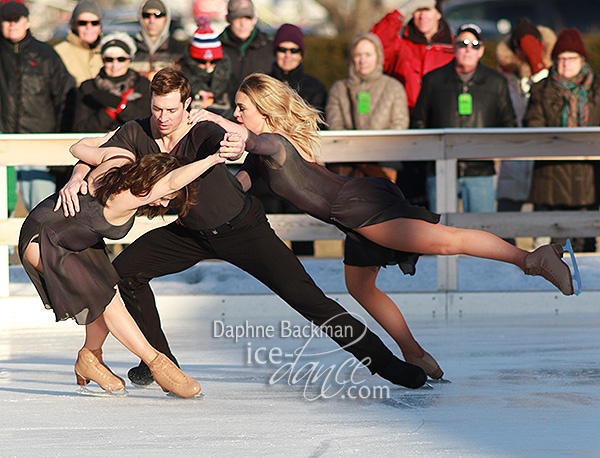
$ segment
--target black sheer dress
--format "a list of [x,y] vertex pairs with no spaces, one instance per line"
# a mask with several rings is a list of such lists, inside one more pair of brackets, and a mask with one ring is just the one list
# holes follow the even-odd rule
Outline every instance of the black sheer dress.
[[[78,324],[89,324],[101,315],[116,293],[115,286],[120,279],[108,256],[103,238],[120,239],[128,233],[134,222],[134,216],[122,226],[114,226],[107,222],[104,216],[104,206],[88,194],[79,196],[81,211],[73,217],[65,217],[62,211],[53,212],[58,193],[48,197],[29,213],[21,229],[19,241],[19,252],[24,268],[35,286],[45,306],[54,311],[57,321],[73,317]],[[31,241],[39,243],[43,274],[39,273],[24,257],[25,250]]]

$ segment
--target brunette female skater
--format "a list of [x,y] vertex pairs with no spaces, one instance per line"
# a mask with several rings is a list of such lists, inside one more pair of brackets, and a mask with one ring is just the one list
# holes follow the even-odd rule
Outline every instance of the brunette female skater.
[[347,233],[344,264],[346,284],[349,292],[383,327],[397,342],[407,362],[420,366],[431,378],[441,378],[443,373],[435,359],[422,349],[411,333],[401,312],[389,297],[376,287],[376,278],[381,265],[398,263],[405,273],[414,273],[419,254],[454,255],[461,254],[503,261],[516,265],[529,275],[541,275],[553,284],[566,296],[574,293],[570,268],[562,260],[562,246],[554,244],[543,246],[531,253],[514,246],[487,232],[450,227],[438,224],[439,216],[421,207],[410,205],[397,186],[388,180],[377,178],[349,178],[334,174],[317,162],[314,152],[321,148],[317,126],[321,116],[284,83],[263,74],[252,74],[243,81],[237,94],[235,115],[239,125],[207,111],[202,113],[203,118],[217,123],[234,135],[240,134],[246,141],[246,150],[251,153],[237,176],[246,191],[255,179],[264,178],[272,192],[317,219],[335,225]]
[[[186,375],[168,358],[150,345],[124,306],[117,287],[119,278],[106,253],[103,238],[118,239],[126,235],[132,227],[136,213],[151,217],[164,214],[170,203],[184,210],[188,208],[192,200],[190,183],[214,165],[224,161],[217,154],[181,167],[177,158],[167,154],[148,155],[135,162],[135,155],[125,152],[116,155],[104,149],[108,152],[101,159],[101,164],[89,173],[86,180],[89,192],[80,198],[80,211],[72,218],[57,211],[61,205],[61,197],[57,192],[39,204],[27,217],[21,230],[19,242],[19,253],[26,271],[47,308],[53,308],[57,321],[71,318],[86,326],[85,341],[75,364],[77,383],[85,387],[91,379],[107,392],[125,394],[124,381],[111,372],[102,359],[102,346],[109,332],[148,365],[157,383],[165,390],[182,397],[192,397],[200,392],[200,384]],[[98,146],[108,139],[103,137],[96,140]],[[85,162],[88,158],[80,154],[79,159]]]

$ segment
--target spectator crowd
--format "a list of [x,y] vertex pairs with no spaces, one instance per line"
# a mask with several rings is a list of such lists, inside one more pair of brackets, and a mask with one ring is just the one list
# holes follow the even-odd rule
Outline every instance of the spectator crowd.
[[[196,18],[197,30],[185,45],[171,34],[172,13],[166,0],[143,0],[138,7],[139,31],[134,37],[122,32],[103,34],[103,12],[94,0],[81,0],[73,9],[66,38],[54,46],[36,39],[31,29],[27,4],[12,0],[0,5],[0,133],[108,132],[131,120],[150,116],[149,82],[157,71],[169,65],[179,69],[189,79],[192,90],[191,109],[207,109],[233,121],[236,90],[246,76],[260,71],[288,84],[322,114],[322,130],[517,127],[567,127],[600,125],[600,80],[588,63],[588,54],[580,33],[575,28],[556,32],[522,17],[496,48],[497,69],[480,62],[487,48],[479,24],[467,23],[451,31],[436,0],[400,0],[396,8],[350,41],[347,76],[327,88],[318,78],[305,72],[303,65],[306,50],[303,31],[294,24],[283,24],[272,37],[260,29],[253,0],[228,0],[226,28],[219,34],[205,15]],[[464,212],[520,211],[527,202],[536,211],[599,209],[600,169],[595,161],[473,161],[458,161],[458,190]],[[436,211],[435,164],[425,162],[365,163],[331,164],[336,173],[351,176],[379,176],[395,181],[412,202]],[[9,213],[13,211],[19,193],[27,211],[64,184],[70,175],[70,167],[21,166],[8,170]],[[270,195],[266,187],[256,186],[253,191],[263,202],[268,213],[292,212],[296,209]],[[581,251],[596,251],[594,239],[583,239],[575,245]]]

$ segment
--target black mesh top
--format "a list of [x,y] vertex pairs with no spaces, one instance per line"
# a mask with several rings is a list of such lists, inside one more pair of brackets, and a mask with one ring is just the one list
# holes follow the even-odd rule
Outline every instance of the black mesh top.
[[[182,223],[191,230],[213,229],[231,220],[241,212],[247,197],[238,181],[228,170],[224,164],[217,164],[206,172],[194,182],[198,191],[197,202],[186,216],[181,218]],[[224,135],[225,131],[215,123],[206,121],[196,124],[179,142],[170,153],[186,161],[190,161],[202,159],[217,152]],[[124,124],[104,146],[121,147],[133,153],[138,157],[149,154],[161,152],[159,146],[152,135],[150,125],[150,117],[141,120],[131,121]]]
[[[340,176],[330,171],[320,164],[305,160],[284,136],[277,134],[261,134],[259,137],[251,132],[246,147],[250,153],[243,168],[254,182],[260,174],[274,194],[288,201],[304,212],[327,223],[332,223],[345,230],[358,228],[401,217],[421,219],[436,223],[440,218],[424,208],[411,205],[402,193],[397,185],[386,179],[380,178],[353,178]],[[279,164],[272,156],[279,158]]]

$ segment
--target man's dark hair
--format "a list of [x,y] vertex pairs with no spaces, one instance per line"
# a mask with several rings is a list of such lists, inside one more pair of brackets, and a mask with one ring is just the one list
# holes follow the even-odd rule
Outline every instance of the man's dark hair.
[[179,92],[181,96],[181,102],[183,103],[190,97],[191,91],[190,85],[186,77],[177,69],[170,67],[165,67],[157,72],[153,78],[150,87],[151,94],[161,96],[175,92]]

